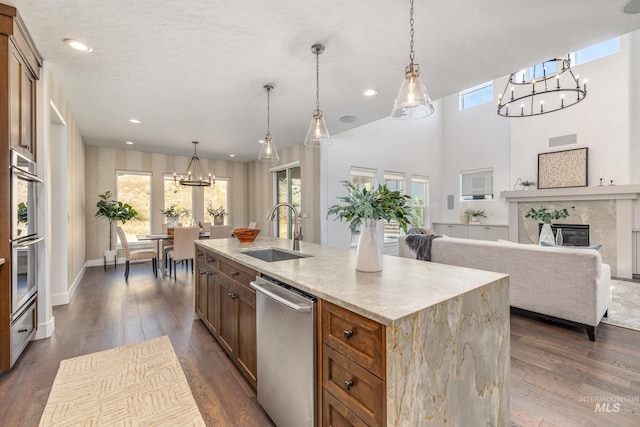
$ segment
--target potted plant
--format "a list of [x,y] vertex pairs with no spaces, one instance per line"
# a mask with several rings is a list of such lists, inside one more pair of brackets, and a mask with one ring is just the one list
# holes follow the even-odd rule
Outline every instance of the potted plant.
[[518,178],[514,187],[514,190],[517,190],[517,186],[519,185],[524,189],[522,190],[527,190],[532,187],[536,185],[537,184],[533,181],[525,180],[520,179],[522,178]]
[[348,191],[349,195],[337,198],[345,204],[335,204],[328,209],[327,217],[334,215],[339,220],[349,222],[349,227],[352,232],[357,232],[362,226],[357,252],[357,259],[356,270],[366,272],[376,272],[382,270],[382,259],[376,231],[376,225],[379,220],[396,220],[401,228],[406,232],[409,224],[413,218],[411,208],[406,205],[406,201],[411,199],[411,197],[389,189],[386,185],[379,185],[377,189],[368,190],[354,185],[348,181],[342,181],[343,185]]
[[115,200],[111,200],[111,191],[106,191],[105,193],[98,196],[100,199],[96,205],[98,209],[94,217],[104,217],[108,219],[109,223],[109,249],[104,251],[105,260],[116,256],[116,251],[113,244],[113,224],[120,222],[124,223],[136,217],[138,213],[131,205]]
[[169,208],[165,209],[160,209],[161,213],[165,216],[167,220],[167,224],[174,228],[178,226],[180,217],[189,217],[190,213],[189,209],[183,208],[178,208],[174,202]]
[[480,224],[480,218],[487,218],[487,217],[484,210],[480,210],[468,209],[464,212],[470,217],[470,223]]
[[[555,220],[566,219],[570,214],[567,208],[561,210],[555,209],[552,211],[541,205],[539,209],[531,208],[524,217],[543,222],[542,230],[540,231],[539,244],[546,243],[551,244],[555,244],[555,238],[550,224]],[[570,208],[574,210],[575,206]]]
[[215,225],[223,225],[224,223],[224,216],[228,215],[228,213],[223,206],[220,206],[216,208],[213,207],[211,203],[207,206],[207,211],[212,218],[213,216],[214,224]]

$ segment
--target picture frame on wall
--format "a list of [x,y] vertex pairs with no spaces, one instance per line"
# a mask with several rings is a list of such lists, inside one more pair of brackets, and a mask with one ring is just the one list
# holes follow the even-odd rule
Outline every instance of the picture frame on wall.
[[577,187],[584,187],[588,186],[588,147],[583,148],[542,153],[538,154],[538,189],[564,188]]

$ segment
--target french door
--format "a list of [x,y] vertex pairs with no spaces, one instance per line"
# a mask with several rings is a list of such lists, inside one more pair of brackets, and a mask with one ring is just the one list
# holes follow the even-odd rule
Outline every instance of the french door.
[[[273,171],[275,182],[275,203],[291,203],[300,213],[301,207],[301,173],[300,166],[297,165]],[[278,213],[278,219],[275,225],[276,226],[275,235],[281,238],[285,238],[292,239],[295,220],[291,209],[283,208],[279,208]]]

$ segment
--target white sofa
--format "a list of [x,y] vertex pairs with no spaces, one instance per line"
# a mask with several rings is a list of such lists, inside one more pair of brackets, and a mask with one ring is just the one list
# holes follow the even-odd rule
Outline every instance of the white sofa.
[[[510,291],[510,305],[515,308],[535,313],[554,320],[563,320],[584,325],[590,340],[595,341],[595,328],[607,311],[611,300],[611,274],[609,265],[602,263],[600,253],[594,249],[546,247],[533,244],[524,244],[443,237],[433,240],[431,253],[432,261],[446,264],[509,274]],[[399,243],[400,256],[416,257],[408,247],[402,238]]]

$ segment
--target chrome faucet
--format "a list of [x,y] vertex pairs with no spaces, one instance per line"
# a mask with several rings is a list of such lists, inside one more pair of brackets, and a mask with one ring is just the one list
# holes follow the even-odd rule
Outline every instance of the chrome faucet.
[[278,208],[282,206],[286,206],[293,210],[294,214],[295,221],[293,237],[293,251],[300,251],[300,246],[299,242],[303,239],[302,231],[301,218],[295,206],[289,203],[279,203],[272,207],[272,208],[269,214],[268,213],[267,221],[271,221],[275,220],[276,213]]

